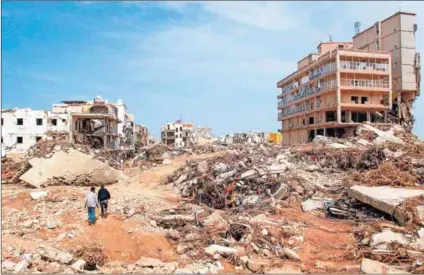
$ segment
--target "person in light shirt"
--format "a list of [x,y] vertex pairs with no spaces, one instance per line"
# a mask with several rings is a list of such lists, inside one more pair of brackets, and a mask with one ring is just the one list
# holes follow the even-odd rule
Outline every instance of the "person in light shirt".
[[87,208],[88,212],[88,219],[89,225],[93,225],[95,222],[95,209],[99,207],[99,204],[97,196],[95,192],[95,187],[91,187],[91,188],[90,192],[86,195],[85,202],[85,207]]

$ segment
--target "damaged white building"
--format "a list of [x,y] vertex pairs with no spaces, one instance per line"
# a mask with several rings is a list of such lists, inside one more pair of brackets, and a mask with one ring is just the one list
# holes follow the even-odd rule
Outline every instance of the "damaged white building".
[[1,136],[2,148],[8,153],[23,153],[38,141],[46,137],[46,133],[51,133],[53,139],[57,133],[58,134],[69,132],[69,120],[67,114],[56,114],[49,111],[39,110],[33,110],[29,108],[25,109],[12,109],[2,110],[1,124],[2,126],[2,138]]
[[100,148],[118,150],[134,150],[134,115],[127,113],[127,108],[122,100],[118,100],[117,103],[110,103],[98,96],[94,100],[90,101],[77,100],[73,101],[63,101],[59,104],[53,104],[52,111],[25,109],[14,109],[2,110],[2,149],[7,153],[23,153],[38,141],[46,137],[53,138],[61,137],[77,143],[82,142],[88,142],[93,144],[93,147]]

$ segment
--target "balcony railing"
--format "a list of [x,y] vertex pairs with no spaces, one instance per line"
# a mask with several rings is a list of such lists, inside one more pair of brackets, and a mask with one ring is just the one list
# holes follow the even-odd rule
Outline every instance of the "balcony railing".
[[359,87],[378,88],[389,88],[389,81],[387,80],[374,80],[362,79],[358,79],[352,80],[354,79],[342,79],[341,81],[341,85],[344,86]]
[[315,108],[300,106],[286,110],[281,110],[278,114],[278,118],[280,119],[286,116],[292,115],[294,114],[303,112],[308,111],[313,111],[317,109],[327,108],[331,108],[336,107],[336,104],[334,103],[329,103],[325,104],[317,104],[317,107]]
[[340,63],[341,69],[354,70],[361,71],[382,72],[388,72],[389,70],[389,64],[383,63],[377,63],[361,62],[345,61],[341,61]]
[[292,100],[288,100],[284,101],[285,100],[280,101],[278,106],[282,106],[308,96],[337,87],[336,82],[336,80],[332,80],[322,83],[318,83],[311,88],[312,87],[303,87],[300,89],[298,94],[294,96]]

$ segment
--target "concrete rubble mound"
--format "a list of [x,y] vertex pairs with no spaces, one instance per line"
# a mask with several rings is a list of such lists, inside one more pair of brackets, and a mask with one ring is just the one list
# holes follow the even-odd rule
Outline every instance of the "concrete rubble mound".
[[53,154],[52,158],[33,158],[28,161],[31,167],[28,171],[21,176],[20,179],[34,188],[38,188],[53,185],[94,185],[109,184],[117,182],[121,177],[121,172],[96,159],[88,155],[72,149],[67,152],[63,151],[59,151]]
[[[110,219],[102,220],[94,231],[111,236],[123,234],[122,244],[101,238],[101,245],[88,246],[83,236],[91,230],[77,223],[71,225],[67,223],[68,213],[74,213],[76,219],[86,219],[86,213],[81,209],[82,188],[60,188],[62,193],[58,194],[59,187],[28,191],[25,195],[12,193],[5,203],[16,207],[11,197],[15,197],[40,213],[35,216],[33,211],[9,208],[5,212],[8,218],[3,225],[6,236],[25,238],[37,234],[42,230],[55,236],[44,243],[40,238],[32,257],[23,249],[7,246],[2,270],[9,272],[120,273],[246,273],[338,273],[392,274],[424,273],[424,143],[397,127],[364,125],[342,138],[316,137],[312,143],[287,147],[268,144],[244,144],[210,145],[177,150],[161,145],[139,148],[137,154],[125,168],[158,166],[156,170],[136,175],[141,169],[130,169],[132,178],[128,182],[129,187],[142,188],[136,181],[149,185],[153,173],[156,185],[132,196],[133,188],[123,195],[111,199]],[[50,151],[48,158],[41,158],[43,154],[29,160],[30,167],[20,178],[35,187],[54,185],[79,185],[106,184],[118,180],[121,173],[90,155],[71,148]],[[154,189],[167,190],[160,199]],[[159,247],[150,250],[146,246],[160,243]],[[113,228],[113,232],[102,232],[106,228]],[[136,242],[132,250],[126,248]],[[126,259],[125,263],[115,259]]]

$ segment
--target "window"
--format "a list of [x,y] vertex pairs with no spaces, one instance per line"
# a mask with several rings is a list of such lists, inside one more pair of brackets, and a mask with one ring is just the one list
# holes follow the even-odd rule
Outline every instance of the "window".
[[[380,43],[378,39],[376,42],[376,49],[379,50],[380,50]],[[396,47],[396,46],[395,45],[395,47]]]
[[2,117],[1,120],[1,126],[3,126],[4,119]]
[[167,125],[167,129],[170,130],[170,125]]
[[53,126],[57,126],[57,119],[52,119],[52,124]]
[[376,29],[376,33],[378,36],[379,32],[379,24],[377,23],[375,25]]
[[176,132],[180,131],[179,130],[179,128],[176,128]]
[[62,119],[62,122],[65,123],[66,121],[66,119]]
[[183,127],[180,127],[180,131],[184,130],[183,129]]
[[41,126],[43,124],[43,120],[41,118],[37,118],[36,120],[36,124],[37,126]]
[[345,46],[341,44],[339,45],[338,46],[339,49],[343,49],[344,47]]
[[22,144],[23,142],[23,137],[19,136],[17,138],[17,142],[18,144]]
[[17,118],[17,125],[23,125],[23,119],[21,118]]
[[42,138],[41,136],[37,136],[36,138],[36,142],[40,141]]
[[1,143],[3,143],[3,137],[1,137]]
[[351,96],[351,103],[359,104],[358,103],[358,97],[356,96]]
[[361,97],[361,104],[366,104],[368,100],[368,97]]

